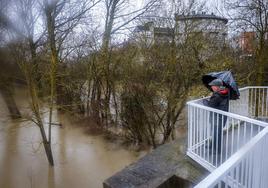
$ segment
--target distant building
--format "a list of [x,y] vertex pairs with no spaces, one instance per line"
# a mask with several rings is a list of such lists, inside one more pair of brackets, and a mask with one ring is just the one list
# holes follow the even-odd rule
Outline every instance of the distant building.
[[[190,41],[191,49],[196,50],[195,48],[198,48],[198,52],[195,55],[200,63],[201,64],[211,57],[215,51],[221,52],[222,48],[225,47],[228,29],[227,28],[228,19],[211,14],[207,14],[204,12],[200,14],[196,14],[193,11],[192,14],[184,15],[179,15],[175,14],[175,19],[167,23],[172,23],[173,27],[163,27],[166,22],[156,20],[147,22],[145,24],[136,26],[133,33],[132,37],[129,41],[136,43],[139,47],[143,48],[149,47],[154,44],[170,43],[174,40],[177,45],[183,44],[187,41]],[[137,59],[138,62],[143,62],[144,60],[142,55],[139,55]],[[162,28],[157,26],[156,23],[162,24]]]
[[242,52],[243,56],[252,56],[254,52],[255,48],[254,46],[254,42],[256,39],[256,32],[250,31],[251,32],[247,31],[248,32],[242,32],[239,38],[239,46]]
[[176,31],[179,43],[180,42],[184,42],[188,36],[191,36],[195,34],[201,34],[206,38],[212,39],[217,44],[222,45],[225,43],[227,35],[228,30],[227,27],[228,19],[214,15],[215,14],[207,14],[204,12],[200,13],[202,14],[197,13],[197,15],[193,10],[192,14],[185,15],[183,14],[181,15],[175,14],[176,27]]
[[154,44],[160,42],[160,43],[167,42],[171,42],[174,36],[177,43],[183,43],[187,37],[200,34],[207,39],[212,39],[217,45],[224,46],[226,39],[228,30],[227,27],[228,19],[211,14],[207,14],[203,11],[201,14],[197,14],[193,11],[192,14],[185,15],[181,15],[175,14],[175,24],[174,28],[166,27],[159,27],[155,25],[153,21],[148,22],[142,25],[136,26],[134,30],[132,39],[140,41],[146,40],[146,44]]
[[171,42],[174,34],[174,29],[166,27],[159,27],[155,26],[153,22],[148,22],[143,25],[139,25],[135,27],[133,38],[134,40],[143,41],[147,43],[145,44],[152,45],[150,44],[160,43]]

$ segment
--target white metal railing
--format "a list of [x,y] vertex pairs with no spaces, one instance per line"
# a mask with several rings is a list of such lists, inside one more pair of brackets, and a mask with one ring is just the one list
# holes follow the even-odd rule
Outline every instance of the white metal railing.
[[[267,109],[267,97],[262,97],[267,95],[267,87],[258,88],[254,87],[248,87],[240,90],[241,94],[241,98],[238,100],[230,102],[230,112],[226,112],[205,106],[202,102],[208,98],[195,100],[188,102],[188,147],[187,154],[192,158],[210,171],[212,171],[224,162],[262,130],[268,124],[257,119],[253,119],[249,117],[260,118],[258,117],[267,117],[268,110]],[[256,114],[257,111],[260,114]],[[264,105],[264,107],[260,106]]]
[[[229,112],[226,112],[205,106],[202,102],[208,98],[200,99],[188,102],[188,146],[187,155],[189,156],[213,173],[198,185],[197,188],[210,187],[256,187],[256,185],[260,183],[262,184],[264,180],[256,182],[253,174],[259,173],[255,163],[252,159],[260,161],[264,161],[264,155],[257,155],[255,151],[259,151],[261,146],[255,144],[268,144],[262,140],[267,137],[266,135],[268,123],[266,123],[268,115],[268,87],[247,87],[240,90],[241,95],[239,100],[234,101],[230,101]],[[213,182],[208,186],[207,181]],[[221,174],[219,175],[218,169],[221,169]],[[253,144],[253,147],[247,147]],[[259,141],[252,142],[257,139]],[[234,165],[231,168],[230,164]],[[265,136],[259,136],[265,134]],[[233,157],[239,157],[237,159]],[[246,170],[252,168],[251,170]]]
[[256,87],[250,86],[252,87],[247,87],[240,89],[240,99],[238,100],[230,101],[230,106],[229,110],[230,112],[249,117],[254,118],[262,119],[268,117],[268,87],[264,86],[260,87]]
[[188,116],[189,120],[188,125],[188,147],[187,154],[206,168],[211,171],[218,167],[240,148],[265,127],[266,125],[265,123],[257,120],[235,114],[222,111],[198,104],[188,103]]
[[267,127],[257,135],[246,145],[242,148],[218,168],[195,187],[196,188],[223,188],[227,187],[238,188],[267,188],[268,184],[268,150],[266,149],[268,142],[268,127]]

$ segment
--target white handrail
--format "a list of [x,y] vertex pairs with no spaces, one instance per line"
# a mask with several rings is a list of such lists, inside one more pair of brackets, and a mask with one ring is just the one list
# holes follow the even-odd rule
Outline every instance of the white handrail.
[[[217,187],[222,187],[223,184],[228,187],[256,187],[260,184],[265,188],[268,182],[268,158],[266,161],[266,155],[268,155],[268,151],[262,149],[268,144],[267,134],[268,132],[268,118],[268,86],[249,86],[239,90],[241,94],[241,99],[234,101],[230,101],[230,111],[228,112],[216,109],[203,104],[203,100],[210,98],[208,97],[194,100],[187,102],[188,108],[188,146],[187,155],[213,173],[196,186],[196,188]],[[264,170],[267,175],[263,177]],[[250,178],[247,180],[244,178]]]
[[238,90],[242,90],[252,88],[260,88],[261,89],[268,88],[268,86],[249,86],[245,87]]
[[241,99],[230,103],[230,111],[228,112],[206,106],[203,103],[204,98],[187,102],[188,108],[188,144],[187,155],[211,172],[213,171],[227,160],[246,144],[255,136],[266,127],[268,127],[268,122],[265,122],[265,119],[268,115],[268,100],[266,99],[268,95],[268,87],[263,87],[266,89],[251,89],[255,87],[248,87],[240,90],[241,92]]
[[[263,89],[268,89],[268,86],[248,86],[246,87],[240,88],[239,91],[241,92],[245,90],[258,88]],[[196,102],[200,101],[204,99],[208,99],[209,97],[210,96],[206,96],[206,97],[195,99],[188,102],[186,103],[192,102]]]
[[220,181],[222,177],[226,175],[230,170],[231,169],[243,159],[242,157],[244,156],[255,146],[265,137],[268,132],[268,127],[267,127],[260,132],[245,145],[238,151],[226,161],[219,167],[216,169],[208,176],[196,186],[194,187],[197,188],[207,188],[212,187],[216,184],[214,183]]
[[249,121],[257,125],[264,127],[268,126],[268,123],[266,123],[262,121],[257,120],[243,116],[233,113],[220,110],[210,107],[195,103],[190,101],[191,102],[187,102],[187,104],[192,106],[206,110],[217,113],[223,115],[230,117],[239,119],[245,121]]

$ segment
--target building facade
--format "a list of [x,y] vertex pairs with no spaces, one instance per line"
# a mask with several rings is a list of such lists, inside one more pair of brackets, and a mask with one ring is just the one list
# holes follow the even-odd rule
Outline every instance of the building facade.
[[159,27],[154,24],[154,22],[148,22],[144,24],[136,26],[135,31],[134,29],[133,40],[136,41],[143,42],[149,45],[160,43],[164,43],[166,42],[170,43],[172,41],[174,34],[174,29],[169,27]]
[[190,36],[198,35],[202,35],[206,39],[212,39],[216,44],[221,46],[224,45],[226,40],[228,29],[227,27],[228,19],[214,15],[215,14],[206,14],[205,12],[199,13],[192,12],[192,14],[184,15],[180,15],[176,14],[175,16],[176,26],[175,25],[177,40],[178,41],[182,43]]
[[241,50],[243,55],[246,56],[252,56],[254,52],[255,48],[256,32],[250,31],[246,31],[248,32],[242,32],[239,38],[239,46]]
[[202,36],[206,40],[212,40],[216,45],[223,46],[226,41],[228,29],[227,27],[228,19],[211,14],[206,14],[205,12],[199,13],[192,12],[191,14],[181,15],[175,14],[175,21],[173,26],[167,27],[158,27],[155,23],[151,21],[144,24],[136,26],[133,35],[133,39],[140,41],[145,41],[148,45],[153,44],[160,42],[171,42],[174,38],[177,43],[183,43],[190,37],[198,36]]

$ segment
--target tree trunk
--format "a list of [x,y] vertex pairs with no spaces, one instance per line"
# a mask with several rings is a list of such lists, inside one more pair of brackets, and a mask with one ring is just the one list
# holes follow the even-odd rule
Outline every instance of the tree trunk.
[[[41,134],[44,147],[48,160],[51,166],[55,165],[54,164],[53,156],[51,148],[51,140],[48,140],[44,129],[44,125],[42,121],[42,119],[40,115],[40,109],[39,105],[38,96],[36,91],[36,87],[35,80],[32,76],[30,71],[29,73],[27,70],[26,74],[27,73],[26,77],[27,79],[28,88],[30,95],[32,104],[31,102],[31,104],[32,110],[36,119],[36,123],[40,129],[40,132]],[[51,132],[50,131],[48,137],[51,138],[50,136]]]
[[54,102],[55,96],[57,100],[59,96],[59,93],[57,93],[57,76],[57,72],[59,59],[58,58],[58,53],[56,45],[55,26],[55,16],[54,16],[56,9],[56,3],[54,6],[50,5],[49,4],[47,0],[45,1],[45,10],[47,25],[48,35],[49,45],[51,53],[50,72],[50,80],[49,78],[50,84],[50,100],[49,119],[49,129],[48,133],[49,137],[48,142],[51,143],[51,133],[52,115],[54,106]]
[[22,118],[21,117],[21,115],[19,110],[17,106],[14,98],[12,94],[9,89],[5,88],[0,88],[0,93],[1,93],[4,100],[10,113],[12,119]]
[[260,33],[259,49],[257,49],[256,60],[257,58],[257,85],[259,86],[263,85],[264,77],[265,58],[264,57],[266,52],[265,49],[265,44],[264,33]]
[[45,132],[43,125],[41,126],[39,126],[42,137],[44,147],[49,163],[51,166],[54,166],[54,162],[51,148],[51,144],[52,143],[48,142]]

